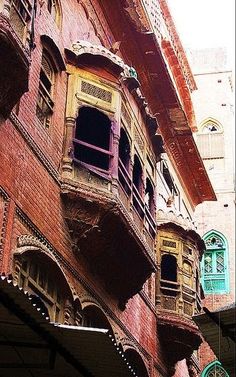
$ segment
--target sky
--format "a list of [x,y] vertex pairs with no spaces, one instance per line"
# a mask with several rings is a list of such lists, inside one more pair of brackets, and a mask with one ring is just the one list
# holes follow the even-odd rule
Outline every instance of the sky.
[[235,60],[235,0],[168,0],[169,7],[184,48],[226,47],[227,49],[229,60],[229,64],[233,67]]

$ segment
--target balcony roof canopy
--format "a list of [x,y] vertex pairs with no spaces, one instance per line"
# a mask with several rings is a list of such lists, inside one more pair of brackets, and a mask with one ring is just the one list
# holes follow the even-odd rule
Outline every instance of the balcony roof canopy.
[[0,315],[0,327],[1,331],[0,342],[0,367],[5,377],[11,377],[16,374],[19,377],[25,377],[31,371],[35,377],[44,376],[57,377],[62,374],[68,377],[131,377],[136,375],[122,353],[118,349],[114,339],[106,329],[89,328],[76,326],[67,326],[49,322],[49,321],[37,306],[33,305],[27,292],[24,292],[5,277],[1,277],[0,282],[0,300],[1,304]]

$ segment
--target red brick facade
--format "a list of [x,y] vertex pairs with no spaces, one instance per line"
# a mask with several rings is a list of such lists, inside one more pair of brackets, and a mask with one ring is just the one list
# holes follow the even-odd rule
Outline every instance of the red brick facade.
[[[66,132],[65,122],[69,122],[67,114],[68,79],[71,74],[60,66],[69,62],[64,49],[71,49],[72,44],[80,40],[84,40],[95,45],[104,45],[108,51],[117,40],[119,26],[114,24],[114,30],[104,14],[104,1],[81,1],[69,0],[62,2],[60,12],[61,22],[58,26],[49,11],[46,2],[38,2],[34,26],[34,40],[35,48],[31,50],[29,74],[29,90],[21,98],[9,117],[0,123],[0,159],[1,163],[0,186],[0,272],[14,277],[16,273],[16,258],[26,255],[38,255],[39,251],[47,258],[49,264],[60,270],[61,279],[65,278],[74,301],[78,300],[83,311],[89,306],[95,306],[105,315],[119,344],[125,352],[132,349],[136,356],[130,362],[136,364],[135,369],[139,377],[166,377],[174,374],[174,365],[169,365],[168,351],[160,338],[155,305],[156,293],[155,270],[149,256],[138,254],[135,249],[144,250],[143,246],[135,246],[134,256],[140,264],[140,275],[143,266],[147,269],[144,288],[137,286],[144,283],[144,277],[137,277],[136,267],[118,266],[116,271],[123,267],[129,269],[125,273],[136,286],[130,290],[140,293],[130,295],[126,300],[126,307],[120,308],[114,295],[110,294],[103,280],[103,273],[99,275],[88,260],[80,254],[76,239],[72,237],[76,221],[71,225],[65,218],[65,203],[70,200],[74,203],[72,207],[76,207],[77,199],[76,189],[69,194],[65,185],[63,194],[61,186],[66,182],[61,180],[62,158],[65,154]],[[54,105],[49,127],[43,126],[36,113],[43,48],[48,49],[55,60],[57,70],[53,94]],[[137,55],[137,60],[132,62],[142,83],[149,85],[146,68],[142,69],[142,59],[137,52],[137,30],[130,23],[126,30],[126,40],[121,42],[122,57],[126,63],[131,64],[128,58]],[[178,133],[178,147],[166,136],[167,150],[173,153],[172,158],[173,163],[183,169],[181,150],[187,145],[201,162],[192,141],[190,128],[185,125],[185,141]],[[105,68],[89,66],[88,73],[97,75],[104,80],[110,80],[115,87],[118,81],[113,68],[108,64]],[[131,91],[119,83],[120,88],[133,106],[133,110],[142,125],[148,117],[148,111],[140,110],[137,101]],[[163,108],[167,102],[167,96],[163,103],[153,106],[156,110],[159,106],[163,134],[171,133],[174,140],[174,129],[167,131],[171,123],[165,123],[167,114]],[[182,361],[176,368],[175,377],[186,377],[190,376],[186,362]],[[187,190],[189,199],[196,203],[202,195],[198,192],[193,199],[193,186]],[[142,241],[127,236],[131,246],[135,242],[139,245]],[[198,340],[198,335],[194,335],[197,330],[190,327],[189,334]],[[186,238],[194,243],[194,235],[186,233]],[[113,242],[118,245],[120,241],[114,232]],[[182,326],[189,328],[189,323],[178,324],[181,332]],[[111,219],[120,226],[115,213]],[[187,189],[187,181],[183,177],[183,188]],[[211,189],[206,185],[209,195],[213,195]],[[132,34],[135,41],[127,40]],[[150,96],[149,88],[145,87],[146,93]],[[168,94],[170,102],[174,93]],[[106,271],[112,266],[107,264]],[[94,238],[89,238],[91,245]],[[177,156],[179,160],[175,160],[173,156]],[[145,101],[140,96],[139,101]]]

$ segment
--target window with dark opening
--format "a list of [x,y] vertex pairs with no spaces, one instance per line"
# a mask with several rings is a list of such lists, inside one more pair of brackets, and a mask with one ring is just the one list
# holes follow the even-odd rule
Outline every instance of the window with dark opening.
[[85,307],[82,314],[83,318],[83,326],[88,327],[98,328],[105,329],[109,330],[112,335],[113,331],[111,326],[108,320],[105,315],[99,308],[94,305],[90,305],[86,307]]
[[111,122],[109,118],[104,114],[98,110],[94,108],[88,107],[83,107],[79,110],[79,114],[76,123],[76,127],[74,143],[74,156],[75,160],[79,161],[87,165],[88,167],[93,168],[102,172],[106,172],[109,170],[110,162],[110,158],[112,154],[110,151],[111,143]]
[[39,119],[45,127],[49,127],[52,114],[53,114],[53,108],[54,104],[53,99],[53,90],[55,82],[55,77],[56,71],[52,63],[52,60],[45,49],[43,52],[42,59],[40,74],[39,89],[38,93],[37,106],[37,115]]
[[130,145],[128,137],[126,133],[122,127],[121,131],[119,145],[119,180],[122,186],[127,194],[130,195],[131,191],[131,180],[129,175],[130,165]]
[[161,265],[161,284],[162,292],[167,295],[170,296],[176,296],[177,294],[177,261],[175,257],[167,254],[162,256]]
[[133,176],[133,202],[134,206],[139,214],[143,219],[144,216],[144,212],[143,193],[143,174],[142,167],[140,161],[136,155],[134,157]]

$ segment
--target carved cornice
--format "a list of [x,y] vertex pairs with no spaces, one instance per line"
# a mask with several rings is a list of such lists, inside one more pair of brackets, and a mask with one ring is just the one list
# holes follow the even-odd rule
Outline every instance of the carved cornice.
[[185,188],[190,202],[193,207],[207,200],[212,201],[216,200],[216,197],[202,160],[192,135],[191,133],[177,133],[175,136],[167,139],[165,139],[165,143],[164,147],[169,156],[178,175],[180,180]]
[[93,66],[101,65],[112,67],[114,72],[128,88],[131,91],[139,87],[139,83],[138,81],[136,72],[134,68],[124,63],[121,57],[113,53],[108,49],[102,45],[96,45],[84,40],[80,40],[74,43],[73,43],[71,47],[66,49],[65,50],[69,61],[75,64],[78,64],[82,61],[88,61],[88,57],[91,59],[93,56]]
[[161,209],[160,208],[157,212],[157,217],[156,215],[157,221],[157,225],[161,226],[160,225],[168,223],[173,223],[181,227],[185,230],[195,230],[196,232],[196,227],[193,221],[188,218],[184,218],[182,214],[176,214],[172,211],[165,212]]
[[181,42],[176,29],[166,0],[160,0],[159,2],[163,17],[173,45],[174,46],[176,57],[177,55],[181,66],[182,74],[184,75],[186,83],[188,83],[190,91],[191,90],[192,91],[197,89],[195,81],[185,53]]
[[[167,60],[175,82],[176,84],[177,90],[181,100],[185,113],[181,114],[182,110],[178,108],[169,110],[169,114],[171,119],[177,124],[175,125],[181,126],[181,122],[186,129],[190,127],[193,131],[197,131],[195,116],[193,106],[189,89],[185,78],[182,73],[179,61],[169,41],[163,39],[161,45],[165,56]],[[185,114],[186,114],[187,119],[185,118]]]
[[171,229],[177,233],[178,234],[182,235],[183,238],[189,238],[193,240],[196,243],[199,254],[200,260],[205,249],[205,244],[203,240],[200,236],[196,231],[196,230],[189,228],[191,229],[186,228],[186,229],[181,225],[175,223],[171,221],[169,222],[164,222],[158,225],[158,229],[163,230],[167,229]]
[[58,172],[51,161],[47,158],[43,151],[42,151],[28,131],[27,128],[23,122],[19,120],[17,116],[13,111],[10,116],[10,119],[13,124],[27,143],[28,145],[39,160],[50,175],[55,181],[59,184]]
[[150,32],[151,30],[151,26],[150,24],[144,8],[140,0],[126,0],[127,5],[125,9],[138,32]]

